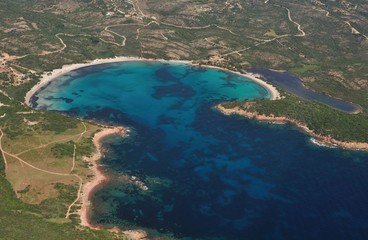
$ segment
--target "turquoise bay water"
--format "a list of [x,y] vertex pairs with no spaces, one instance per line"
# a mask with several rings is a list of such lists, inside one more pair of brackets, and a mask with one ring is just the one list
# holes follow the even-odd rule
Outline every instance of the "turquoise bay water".
[[238,99],[268,98],[269,94],[264,88],[240,76],[212,69],[205,69],[182,64],[127,62],[88,67],[74,71],[52,82],[33,97],[33,105],[39,109],[60,111],[73,115],[112,124],[129,126],[132,130],[130,138],[108,137],[104,142],[104,147],[108,149],[101,161],[102,169],[112,176],[112,181],[96,192],[92,200],[94,208],[91,221],[95,224],[108,226],[117,225],[123,228],[143,228],[149,231],[152,238],[161,234],[172,234],[175,238],[192,239],[365,239],[368,234],[368,186],[368,153],[316,147],[310,143],[309,137],[301,133],[291,126],[278,126],[263,124],[233,116],[225,116],[211,108],[219,102]]

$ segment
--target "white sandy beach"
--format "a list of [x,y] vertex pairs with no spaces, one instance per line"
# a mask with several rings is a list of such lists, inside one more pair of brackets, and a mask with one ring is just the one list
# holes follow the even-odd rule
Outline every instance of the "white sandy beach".
[[[172,63],[179,63],[188,64],[196,66],[199,66],[199,64],[195,64],[191,61],[179,60],[150,59],[136,57],[117,57],[113,58],[103,59],[98,59],[85,63],[72,64],[68,65],[64,65],[62,68],[53,70],[54,71],[44,73],[41,77],[39,82],[26,94],[25,98],[25,102],[28,106],[31,104],[30,100],[33,95],[41,88],[54,79],[67,73],[74,70],[84,67],[108,63],[124,62],[129,61],[145,61],[152,62],[154,61]],[[270,95],[270,100],[275,100],[280,98],[280,94],[276,88],[270,84],[261,79],[258,75],[250,73],[242,73],[215,66],[207,65],[200,65],[201,67],[208,68],[212,68],[233,73],[239,75],[243,76],[252,80],[265,88],[269,91]]]
[[[269,91],[271,96],[270,99],[271,100],[277,100],[281,98],[280,92],[272,85],[261,79],[259,75],[250,73],[246,73],[242,74],[243,73],[238,73],[239,74],[248,78],[256,82],[260,85],[261,85]],[[233,72],[236,73],[238,72]]]

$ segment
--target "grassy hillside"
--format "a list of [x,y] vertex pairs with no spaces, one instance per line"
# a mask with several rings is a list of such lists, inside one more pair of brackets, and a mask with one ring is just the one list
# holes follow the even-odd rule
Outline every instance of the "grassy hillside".
[[54,223],[44,218],[41,211],[38,206],[30,205],[24,203],[19,200],[11,186],[4,176],[3,160],[0,155],[1,164],[0,185],[0,220],[1,224],[0,233],[0,239],[32,239],[36,240],[43,239],[63,240],[68,239],[125,239],[124,236],[110,233],[106,231],[96,231],[79,227],[74,222],[64,223]]

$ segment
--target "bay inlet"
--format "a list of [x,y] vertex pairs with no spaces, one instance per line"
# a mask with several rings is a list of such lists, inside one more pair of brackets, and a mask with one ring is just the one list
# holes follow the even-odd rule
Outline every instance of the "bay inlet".
[[102,148],[106,149],[99,163],[102,171],[111,176],[110,181],[96,191],[91,200],[93,208],[90,217],[91,224],[108,228],[116,226],[122,229],[145,229],[152,238],[160,236],[171,236],[176,239],[328,239],[364,239],[368,234],[368,188],[364,183],[368,181],[368,153],[325,148],[310,143],[309,137],[289,125],[268,125],[234,116],[226,116],[213,109],[216,104],[227,101],[270,98],[271,94],[265,87],[240,75],[218,69],[204,68],[183,63],[129,61],[82,67],[60,75],[36,92],[30,99],[36,109],[62,112],[74,116],[116,126],[127,126],[130,130],[129,137],[110,136],[104,139]]

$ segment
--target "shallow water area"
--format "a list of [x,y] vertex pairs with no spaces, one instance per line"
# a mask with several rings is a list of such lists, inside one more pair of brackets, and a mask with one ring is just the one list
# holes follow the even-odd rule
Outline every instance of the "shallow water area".
[[244,77],[215,69],[200,68],[180,63],[146,62],[125,62],[87,67],[74,71],[53,81],[33,97],[33,103],[36,108],[63,112],[80,117],[132,127],[130,138],[112,136],[105,139],[104,146],[107,150],[101,162],[104,170],[112,176],[112,181],[96,193],[92,200],[94,208],[91,220],[96,225],[118,225],[124,228],[134,228],[157,229],[150,234],[157,235],[171,233],[177,238],[194,239],[362,239],[368,235],[368,211],[366,207],[368,200],[368,153],[322,148],[311,144],[308,137],[288,125],[278,126],[263,124],[233,116],[226,116],[213,109],[217,102],[270,97],[267,90]]

